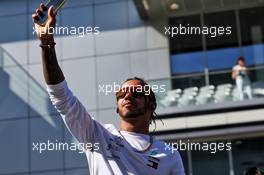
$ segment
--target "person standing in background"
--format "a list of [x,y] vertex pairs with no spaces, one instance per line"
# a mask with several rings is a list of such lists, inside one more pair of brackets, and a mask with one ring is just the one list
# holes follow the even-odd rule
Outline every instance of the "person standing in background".
[[244,93],[246,93],[248,98],[248,99],[252,99],[252,93],[250,79],[248,75],[248,71],[245,63],[245,59],[243,57],[239,57],[235,66],[233,67],[232,72],[232,78],[235,79],[237,88],[238,89],[239,97],[240,100],[244,100]]

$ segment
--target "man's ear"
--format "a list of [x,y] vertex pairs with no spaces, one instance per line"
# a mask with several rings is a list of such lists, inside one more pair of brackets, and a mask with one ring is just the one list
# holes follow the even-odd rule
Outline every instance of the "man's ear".
[[117,106],[116,111],[116,113],[119,113],[119,108]]

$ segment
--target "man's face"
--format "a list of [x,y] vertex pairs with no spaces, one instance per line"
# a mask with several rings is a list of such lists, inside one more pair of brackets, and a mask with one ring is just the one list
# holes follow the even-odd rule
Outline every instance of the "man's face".
[[131,80],[126,82],[122,85],[122,86],[121,90],[116,94],[117,96],[117,106],[119,111],[119,115],[124,119],[131,119],[136,118],[140,116],[146,117],[150,118],[149,117],[150,108],[147,106],[148,102],[148,98],[146,98],[144,90],[139,80]]
[[245,64],[243,60],[238,60],[238,65],[243,66],[245,66]]

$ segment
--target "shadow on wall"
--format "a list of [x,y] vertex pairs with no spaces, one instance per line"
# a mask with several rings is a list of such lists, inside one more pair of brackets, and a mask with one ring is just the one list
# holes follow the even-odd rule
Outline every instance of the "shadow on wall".
[[51,144],[66,143],[72,143],[73,139],[64,127],[63,123],[49,100],[46,90],[20,65],[16,61],[10,54],[0,47],[0,137],[1,141],[0,148],[0,156],[5,157],[5,161],[1,162],[0,170],[0,174],[10,174],[34,172],[42,172],[48,170],[50,174],[55,174],[65,168],[70,167],[86,168],[82,171],[87,171],[87,167],[84,155],[72,151],[58,150],[43,151],[40,154],[39,150],[34,148],[33,145],[40,144],[46,144],[46,148],[49,141]]
[[[25,68],[20,65],[12,55],[2,48],[0,46],[0,72],[1,90],[0,95],[1,99],[0,108],[1,119],[8,118],[13,118],[31,116],[42,116],[53,115],[58,115],[51,103],[48,97],[46,90],[25,70]],[[46,119],[48,123],[52,123],[52,119]]]

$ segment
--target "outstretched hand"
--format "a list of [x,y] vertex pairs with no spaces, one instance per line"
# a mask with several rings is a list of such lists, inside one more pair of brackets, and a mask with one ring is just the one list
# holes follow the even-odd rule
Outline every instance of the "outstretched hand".
[[[56,14],[54,10],[54,7],[52,6],[48,9],[47,8],[44,4],[41,3],[39,7],[40,8],[37,8],[35,13],[33,14],[32,15],[32,20],[34,24],[35,28],[35,31],[38,37],[41,41],[43,44],[49,43],[54,41],[53,37],[53,33],[55,29],[56,21]],[[47,20],[44,25],[40,25],[37,23],[36,22],[39,17],[39,16],[43,15],[42,13],[44,12],[41,12],[46,10],[48,10],[48,19]]]

